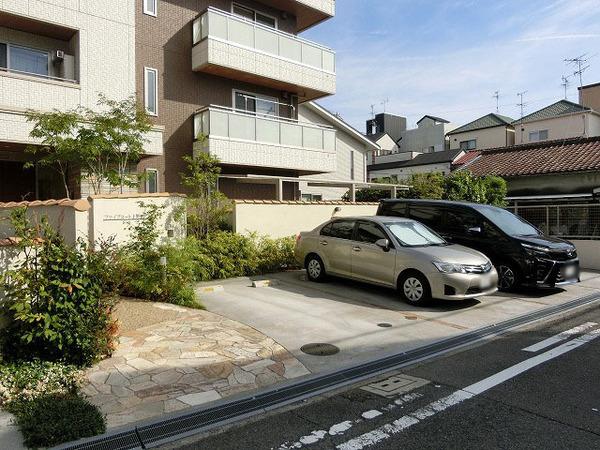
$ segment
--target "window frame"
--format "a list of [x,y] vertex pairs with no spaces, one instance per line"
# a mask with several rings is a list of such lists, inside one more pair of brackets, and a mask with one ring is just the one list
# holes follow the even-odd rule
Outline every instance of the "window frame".
[[[539,129],[541,130],[529,131],[529,142],[540,142],[545,141],[549,139],[549,130],[547,129]],[[542,139],[540,136],[541,133],[545,133],[545,138]],[[531,135],[535,135],[536,137],[534,140]]]
[[[469,140],[461,141],[459,143],[459,149],[464,151],[467,150],[475,150],[477,147],[477,139],[467,139]],[[474,144],[472,148],[471,146],[470,148],[469,143],[473,142]],[[462,144],[467,144],[465,148],[464,146],[464,149]]]
[[[0,40],[0,44],[4,44],[6,47],[6,67],[0,67],[0,69],[4,69],[8,72],[10,72],[39,77],[46,78],[54,78],[50,73],[50,67],[51,63],[50,56],[50,50],[33,47],[10,42],[4,40]],[[28,72],[15,69],[11,68],[11,48],[20,48],[32,51],[46,54],[47,60],[47,74],[40,74],[33,72]]]
[[[280,118],[280,103],[279,98],[239,89],[233,88],[232,91],[232,107],[234,111],[244,113],[250,113],[255,115],[259,115],[265,117],[271,117]],[[249,96],[255,97],[256,99],[260,99],[274,102],[275,106],[275,113],[274,115],[259,113],[256,111],[252,111],[240,109],[236,108],[236,94],[238,93]]]
[[353,240],[360,243],[364,245],[376,245],[375,242],[364,241],[359,239],[359,229],[361,224],[365,224],[373,226],[381,232],[383,236],[381,239],[387,239],[390,244],[390,248],[394,248],[393,242],[389,235],[382,226],[377,223],[366,220],[358,220],[355,225]]
[[[154,117],[158,117],[158,102],[159,104],[158,96],[159,74],[157,69],[150,67],[144,66],[144,107],[147,114]],[[148,86],[148,78],[147,74],[150,72],[153,72],[155,76],[155,84],[154,88],[155,102],[155,110],[150,112],[149,108],[149,99],[148,95],[149,91]]]
[[148,15],[153,17],[157,17],[158,4],[158,0],[151,0],[153,3],[154,7],[154,11],[152,11],[147,8],[148,2],[148,0],[143,0],[143,14]]
[[[254,17],[253,18],[252,22],[261,26],[274,29],[279,31],[279,25],[277,17],[272,15],[247,6],[236,2],[232,2],[231,7],[231,14],[246,21],[250,20],[248,18],[239,15],[234,12],[234,8],[237,7],[248,11],[252,11]],[[275,26],[271,27],[262,23],[257,22],[256,18],[257,14],[273,19]]]
[[[158,193],[159,191],[159,173],[158,169],[154,168],[146,168],[145,171],[146,176],[145,183],[145,193]],[[148,174],[150,173],[154,173],[156,177],[156,191],[154,192],[150,192],[149,185],[149,181]]]
[[[319,232],[319,235],[324,236],[335,239],[339,239],[347,241],[353,241],[355,236],[357,221],[355,220],[346,219],[340,218],[341,219],[334,220],[323,226]],[[348,222],[353,224],[351,233],[349,238],[342,237],[323,234],[323,230],[328,227],[332,230],[335,224],[342,222]]]

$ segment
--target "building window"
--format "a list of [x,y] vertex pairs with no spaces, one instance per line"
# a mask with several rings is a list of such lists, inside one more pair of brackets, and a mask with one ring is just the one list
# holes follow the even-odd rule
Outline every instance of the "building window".
[[351,151],[350,156],[350,179],[353,180],[355,179],[355,152],[353,151]]
[[302,201],[309,202],[313,202],[322,201],[322,194],[302,194]]
[[12,71],[35,75],[49,76],[49,53],[46,51],[39,50],[7,43],[0,43],[0,67]]
[[146,111],[149,115],[158,116],[158,71],[155,69],[146,67],[144,70],[144,89],[145,107]]
[[149,168],[145,170],[146,176],[146,193],[158,193],[158,169]]
[[277,29],[277,22],[276,18],[266,14],[257,11],[250,8],[234,3],[232,5],[232,13],[235,15],[254,22],[273,28]]
[[158,0],[143,0],[143,13],[149,15],[156,17],[157,15],[157,4]]
[[460,150],[472,150],[476,149],[476,139],[472,139],[474,140],[461,141],[460,144]]
[[546,140],[548,139],[548,130],[537,130],[539,131],[534,131],[529,133],[529,141],[532,142],[536,142]]
[[234,90],[233,97],[234,95],[234,109],[241,111],[250,112],[262,115],[279,116],[279,103],[276,98],[257,94]]

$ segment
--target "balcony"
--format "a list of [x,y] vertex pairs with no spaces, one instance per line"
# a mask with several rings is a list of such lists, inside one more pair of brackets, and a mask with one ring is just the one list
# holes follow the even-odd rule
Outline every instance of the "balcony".
[[218,158],[223,164],[241,166],[295,170],[302,174],[312,174],[336,171],[336,131],[332,128],[266,115],[258,115],[217,106],[210,106],[197,112],[194,117],[194,137],[207,136],[206,140],[195,140],[194,151],[207,151]]
[[291,14],[297,18],[296,31],[300,32],[330,18],[335,15],[335,0],[262,0],[263,3]]
[[315,99],[335,93],[336,86],[335,63],[335,53],[329,48],[219,10],[210,8],[193,22],[193,34],[192,67],[194,71],[203,72],[295,93],[299,96],[301,102]]

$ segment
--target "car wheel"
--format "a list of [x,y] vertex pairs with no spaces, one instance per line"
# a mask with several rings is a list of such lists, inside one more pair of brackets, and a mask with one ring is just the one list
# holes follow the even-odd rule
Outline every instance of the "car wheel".
[[518,284],[518,274],[512,265],[504,263],[497,264],[498,280],[498,289],[502,291],[513,291]]
[[326,276],[325,268],[323,263],[320,257],[316,255],[312,255],[307,258],[306,264],[306,268],[307,276],[309,280],[315,282],[319,282],[324,280]]
[[425,304],[431,300],[431,290],[428,282],[424,275],[417,272],[411,272],[402,276],[399,281],[399,288],[401,296],[407,303],[417,305]]

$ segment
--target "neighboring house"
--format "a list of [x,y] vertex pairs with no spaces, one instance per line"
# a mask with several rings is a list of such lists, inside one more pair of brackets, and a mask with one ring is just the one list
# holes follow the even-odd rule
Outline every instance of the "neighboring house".
[[462,167],[476,175],[498,175],[508,180],[508,197],[545,197],[592,196],[600,187],[600,137],[575,138],[518,145],[506,148],[500,148],[483,151]]
[[490,113],[453,130],[447,133],[450,149],[460,149],[466,151],[471,150],[510,146],[514,144],[515,135],[512,123],[513,119],[509,117],[494,113]]
[[579,104],[586,107],[593,109],[595,111],[600,111],[600,83],[596,83],[587,85],[578,88],[579,92]]
[[371,151],[368,157],[368,163],[371,164],[375,163],[376,159],[382,156],[393,154],[399,152],[399,148],[396,142],[392,139],[390,135],[384,132],[378,132],[378,133],[365,136],[379,147],[377,148],[379,149]]
[[433,153],[449,149],[446,134],[457,127],[444,119],[434,116],[426,115],[417,122],[417,128],[406,130],[402,133],[399,143],[399,152]]
[[[367,182],[367,176],[366,162],[369,153],[380,150],[377,144],[373,142],[340,118],[314,102],[306,102],[299,106],[299,122],[304,123],[310,123],[323,126],[329,126],[334,128],[336,132],[336,170],[325,174],[305,176],[301,178],[316,180],[324,180],[354,182]],[[346,187],[341,188],[321,186],[309,186],[304,182],[299,182],[300,198],[307,201],[332,200],[340,200],[347,191]]]
[[[25,152],[26,146],[40,143],[29,136],[33,124],[27,122],[25,112],[32,109],[37,111],[70,110],[80,107],[95,108],[99,92],[114,100],[122,100],[135,93],[135,2],[122,2],[103,0],[55,1],[51,4],[34,0],[21,0],[0,3],[0,201],[64,198],[65,194],[62,184],[55,171],[47,167],[23,168],[28,161],[33,161],[32,155]],[[148,154],[160,154],[162,150],[162,138],[160,129],[156,129],[147,137],[149,141],[145,149]],[[74,169],[69,172],[69,185],[74,197],[88,195],[87,186],[78,186],[79,172]]]
[[[168,0],[137,0],[136,5],[136,71],[139,99],[144,102],[155,123],[165,126],[164,155],[145,161],[144,168],[159,172],[159,190],[181,191],[180,174],[187,169],[181,157],[206,151],[221,160],[223,177],[218,188],[232,199],[297,199],[299,194],[298,184],[288,179],[312,174],[333,173],[337,171],[336,132],[333,127],[298,121],[299,104],[336,93],[335,54],[331,49],[299,37],[299,32],[335,15],[335,0],[280,0],[214,0]],[[288,178],[283,184],[249,182],[225,175],[255,175]]]
[[398,181],[406,181],[412,174],[437,172],[446,175],[451,172],[453,163],[464,155],[464,151],[460,150],[446,150],[439,152],[420,154],[409,160],[401,161],[385,162],[368,166],[368,176],[370,181],[385,177],[397,177]]
[[581,137],[600,136],[600,114],[588,107],[565,100],[561,100],[553,104],[532,113],[518,120],[512,121],[515,128],[515,144],[525,144],[535,142]]

